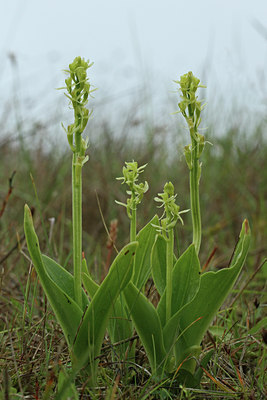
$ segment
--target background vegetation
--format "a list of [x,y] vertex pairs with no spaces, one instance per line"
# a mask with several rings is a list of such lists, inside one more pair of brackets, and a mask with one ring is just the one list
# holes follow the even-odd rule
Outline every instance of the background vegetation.
[[[160,383],[158,388],[149,381],[148,365],[140,345],[130,384],[124,378],[125,366],[112,362],[116,349],[110,347],[107,336],[101,364],[102,372],[98,387],[90,391],[86,385],[86,377],[81,373],[77,378],[77,387],[82,399],[105,398],[157,399],[162,398],[196,399],[219,398],[265,399],[264,382],[266,347],[266,286],[267,266],[263,264],[267,248],[267,149],[265,120],[252,129],[237,123],[222,136],[217,135],[212,123],[204,136],[214,144],[207,144],[202,158],[203,168],[200,188],[203,231],[200,259],[203,267],[214,271],[228,265],[243,219],[247,216],[252,230],[252,243],[245,267],[236,287],[203,341],[203,354],[212,347],[215,352],[207,370],[203,374],[201,389],[185,388],[164,388],[164,383]],[[0,398],[31,398],[38,399],[53,398],[57,385],[59,371],[69,366],[68,354],[62,334],[52,314],[27,256],[23,228],[23,208],[26,201],[32,208],[42,250],[71,270],[71,153],[56,142],[46,146],[47,129],[45,124],[31,123],[23,135],[18,126],[15,132],[7,132],[3,123],[0,144],[0,283],[1,287],[0,302],[1,311],[0,332]],[[101,281],[114,254],[107,244],[107,235],[103,221],[109,227],[112,220],[118,219],[115,244],[120,249],[129,239],[129,223],[125,209],[115,204],[115,199],[125,202],[125,190],[115,178],[120,176],[125,161],[137,160],[139,165],[149,163],[142,178],[148,181],[150,188],[138,212],[138,227],[142,227],[157,212],[154,196],[163,189],[164,182],[173,181],[181,209],[189,208],[189,192],[188,169],[182,155],[182,147],[190,141],[178,127],[167,133],[165,127],[147,121],[141,122],[129,117],[121,135],[117,135],[106,120],[97,125],[94,121],[89,150],[90,161],[84,168],[83,188],[84,238],[83,248],[93,274]],[[184,217],[185,225],[177,230],[179,247],[176,252],[182,252],[191,241],[191,217],[187,213]],[[152,286],[147,289],[154,301],[155,294]],[[62,130],[57,133],[67,141]]]

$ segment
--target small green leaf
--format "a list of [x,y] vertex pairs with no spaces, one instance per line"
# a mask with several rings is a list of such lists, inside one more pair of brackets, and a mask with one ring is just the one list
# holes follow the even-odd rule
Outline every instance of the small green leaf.
[[59,374],[58,381],[58,386],[57,397],[61,400],[78,400],[79,396],[75,386],[72,382],[66,371],[62,367],[62,369]]

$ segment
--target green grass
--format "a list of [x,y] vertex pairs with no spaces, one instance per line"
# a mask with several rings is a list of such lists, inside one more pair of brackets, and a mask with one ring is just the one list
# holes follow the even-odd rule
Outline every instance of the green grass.
[[[149,366],[141,345],[137,341],[137,356],[135,363],[123,364],[116,362],[116,346],[112,346],[106,337],[100,360],[100,375],[97,388],[88,389],[86,373],[80,372],[76,378],[76,385],[82,399],[228,399],[265,399],[264,382],[266,347],[263,338],[267,328],[261,322],[265,316],[267,266],[259,267],[266,256],[267,220],[267,144],[263,137],[265,129],[260,127],[253,132],[241,132],[234,128],[221,138],[214,138],[213,131],[205,133],[207,140],[212,136],[213,146],[207,146],[203,155],[203,163],[209,166],[203,170],[200,186],[203,232],[200,260],[203,267],[216,247],[215,253],[208,266],[213,271],[228,265],[232,251],[232,244],[236,242],[242,220],[247,216],[252,228],[252,243],[249,255],[242,274],[233,292],[218,315],[202,344],[202,357],[211,349],[215,351],[206,371],[204,371],[200,389],[181,388],[161,382],[157,385],[149,379]],[[8,192],[9,179],[16,170],[12,183],[13,188],[0,221],[0,262],[1,284],[0,305],[1,309],[0,332],[0,392],[3,398],[24,398],[47,399],[54,398],[60,371],[68,371],[70,364],[67,347],[62,334],[27,258],[23,229],[23,209],[25,201],[35,209],[34,218],[43,251],[71,270],[71,195],[70,154],[56,149],[51,155],[41,144],[34,153],[22,137],[16,148],[3,138],[1,142],[0,181],[0,208]],[[91,140],[89,151],[90,160],[83,176],[84,187],[83,196],[83,246],[92,274],[100,281],[108,258],[107,237],[101,215],[108,227],[113,218],[119,219],[116,246],[121,249],[129,240],[129,223],[125,210],[115,204],[115,199],[125,201],[124,190],[115,178],[121,175],[121,169],[125,161],[135,159],[140,166],[148,162],[144,176],[149,183],[150,188],[139,210],[137,229],[152,218],[156,211],[153,199],[167,181],[173,181],[181,209],[189,208],[189,192],[188,171],[177,142],[177,150],[166,159],[167,150],[165,136],[157,126],[150,126],[145,133],[141,143],[122,137],[116,138],[107,125],[102,125]],[[192,234],[190,216],[184,215],[184,227],[179,226],[177,234],[182,244],[181,253],[190,243]],[[158,301],[152,283],[146,288],[153,303]],[[4,395],[8,385],[18,395]],[[129,369],[133,375],[130,381],[125,377]],[[35,195],[31,172],[38,195],[38,202]],[[252,277],[248,285],[242,292],[245,283]],[[55,221],[54,226],[49,219],[53,217]],[[111,251],[111,259],[116,253]]]

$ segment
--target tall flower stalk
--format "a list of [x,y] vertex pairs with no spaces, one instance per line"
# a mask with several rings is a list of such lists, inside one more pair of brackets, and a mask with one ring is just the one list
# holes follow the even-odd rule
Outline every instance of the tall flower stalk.
[[82,280],[81,276],[82,264],[82,168],[89,158],[85,154],[88,147],[88,139],[81,136],[84,131],[91,113],[86,107],[89,95],[92,91],[87,75],[87,70],[92,64],[77,56],[69,66],[69,69],[65,71],[69,76],[65,81],[67,92],[67,96],[74,111],[74,122],[65,129],[70,147],[73,153],[72,166],[72,210],[73,232],[73,254],[74,276],[74,293],[77,304],[81,307],[82,301],[82,291],[81,287]]
[[160,221],[160,226],[156,226],[154,225],[157,229],[163,236],[166,241],[166,320],[170,320],[171,316],[172,292],[172,281],[173,265],[174,243],[174,227],[179,219],[183,225],[183,220],[179,215],[188,211],[188,210],[180,211],[180,208],[175,202],[177,195],[178,194],[174,194],[174,187],[171,181],[165,184],[163,193],[159,193],[157,197],[153,198],[156,202],[161,203],[159,207],[164,207],[164,212],[162,217]]
[[199,87],[205,87],[200,84],[200,80],[194,76],[192,72],[188,72],[180,77],[180,81],[174,81],[179,84],[181,93],[181,100],[178,104],[180,111],[186,120],[190,132],[191,144],[185,146],[184,151],[185,157],[190,173],[190,196],[193,232],[193,243],[195,246],[197,254],[199,253],[201,242],[201,215],[199,197],[199,185],[201,174],[201,164],[199,160],[204,147],[205,140],[203,135],[198,132],[198,128],[201,121],[200,115],[203,108],[202,101],[199,101],[196,92]]

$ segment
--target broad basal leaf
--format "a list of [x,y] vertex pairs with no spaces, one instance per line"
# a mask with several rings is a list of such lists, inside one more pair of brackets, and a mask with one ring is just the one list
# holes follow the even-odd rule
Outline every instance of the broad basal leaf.
[[140,292],[131,281],[124,291],[124,295],[137,332],[146,351],[152,370],[158,373],[163,370],[166,360],[166,353],[164,348],[161,324],[156,310],[146,297]]
[[166,241],[162,235],[157,235],[153,246],[151,256],[152,274],[154,282],[156,286],[157,290],[161,296],[163,295],[166,285]]
[[[112,303],[112,311],[109,318],[108,325],[108,330],[112,343],[120,342],[131,337],[133,333],[133,326],[131,321],[125,308],[126,306],[123,295],[121,293],[117,298],[114,305]],[[86,268],[83,268],[83,272],[82,277],[84,286],[92,299],[98,290],[99,286],[92,278]],[[116,348],[116,352],[120,359],[123,359],[126,351],[130,343],[125,343]]]
[[[69,346],[71,346],[76,335],[83,311],[72,298],[73,293],[69,290],[69,294],[63,291],[54,281],[50,276],[46,269],[46,265],[51,266],[51,262],[47,262],[47,259],[41,255],[38,239],[34,229],[30,208],[25,204],[24,225],[25,235],[29,252],[35,268],[37,272],[44,291],[62,329]],[[60,272],[65,279],[64,287],[69,289],[69,277],[68,274],[63,274],[60,268]],[[57,277],[57,273],[53,275]]]
[[[199,290],[193,300],[176,313],[167,324],[164,329],[165,344],[168,340],[168,337],[173,337],[174,331],[178,340],[175,346],[176,355],[178,363],[182,362],[187,349],[193,346],[198,346],[215,315],[223,303],[234,284],[244,264],[248,252],[250,240],[250,228],[247,220],[245,220],[242,227],[238,244],[230,267],[216,272],[210,272],[204,273],[201,277]],[[169,346],[173,344],[169,342]]]
[[[179,258],[174,266],[172,276],[172,306],[171,315],[173,315],[178,311],[186,304],[190,302],[196,294],[199,288],[200,278],[199,274],[200,268],[198,257],[197,257],[194,245],[192,243],[188,248]],[[162,296],[157,308],[161,321],[162,326],[165,326],[166,322],[166,297],[164,292],[163,296]]]
[[137,242],[132,242],[123,248],[113,262],[108,274],[95,293],[81,323],[74,346],[74,355],[77,361],[83,358],[85,351],[88,351],[87,359],[91,365],[90,368],[94,373],[97,363],[93,360],[99,355],[103,339],[108,323],[108,319],[114,307],[117,298],[131,279],[133,268],[134,255],[138,244]]
[[[155,241],[152,248],[151,257],[152,276],[156,287],[159,294],[162,296],[164,292],[166,285],[166,249],[167,243],[165,239],[162,235],[158,234],[155,238]],[[175,264],[177,260],[174,254],[173,257],[173,263]]]
[[134,273],[132,281],[138,289],[141,289],[145,284],[151,272],[150,264],[151,262],[151,255],[152,247],[154,243],[156,235],[156,229],[151,225],[153,224],[158,226],[159,222],[157,214],[137,235],[136,240],[139,244],[136,252],[134,269]]
[[[69,273],[66,269],[61,266],[52,259],[42,254],[42,258],[45,269],[49,276],[60,288],[60,289],[74,300],[74,280],[73,275]],[[82,291],[83,309],[83,312],[87,306],[88,306],[89,302],[88,298],[83,289]]]

